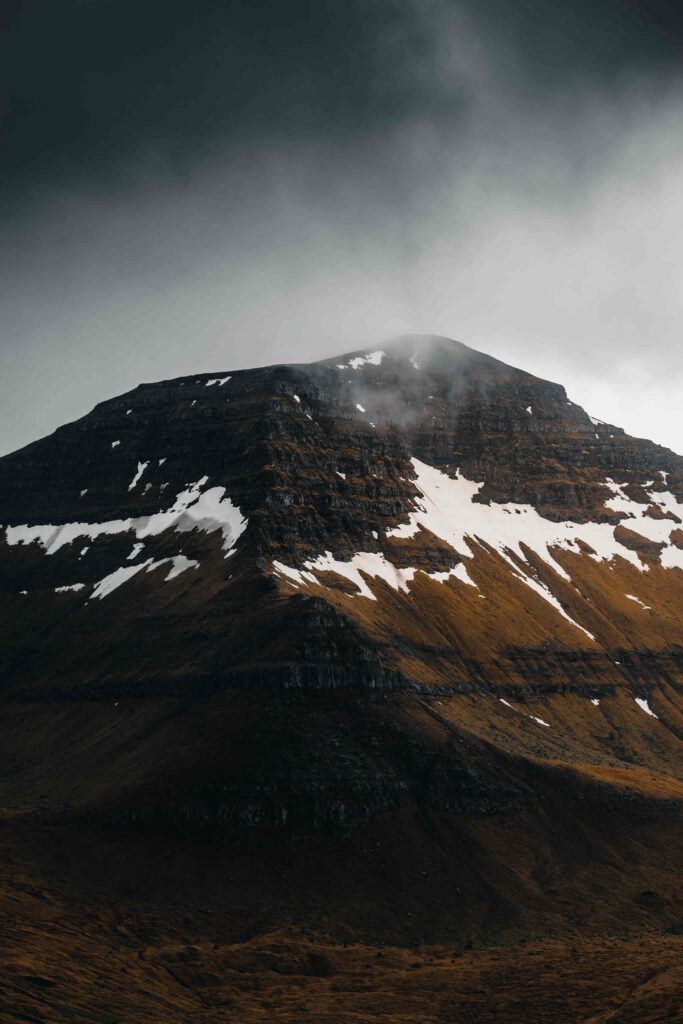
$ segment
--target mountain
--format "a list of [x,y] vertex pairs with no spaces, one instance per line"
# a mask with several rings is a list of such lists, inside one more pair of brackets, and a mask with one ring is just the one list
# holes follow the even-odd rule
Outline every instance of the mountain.
[[[208,904],[231,942],[304,925],[339,942],[489,944],[549,937],[556,941],[683,933],[680,882],[683,792],[683,457],[590,416],[555,385],[443,337],[412,337],[320,362],[198,375],[141,386],[0,461],[1,688],[0,798],[6,861],[23,865],[32,885],[73,907],[115,906],[148,945],[177,929],[166,914],[177,899],[192,907],[194,934],[218,942]],[[21,936],[34,919],[21,902]]]

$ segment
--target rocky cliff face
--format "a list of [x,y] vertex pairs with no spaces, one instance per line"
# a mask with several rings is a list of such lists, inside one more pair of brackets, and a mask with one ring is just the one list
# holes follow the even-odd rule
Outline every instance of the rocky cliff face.
[[[550,874],[561,873],[554,835],[573,814],[584,814],[585,854],[596,858],[603,826],[620,842],[650,814],[653,826],[637,839],[650,871],[662,875],[662,821],[671,835],[680,831],[683,638],[683,457],[588,416],[560,387],[443,338],[412,338],[319,363],[205,375],[141,386],[0,462],[0,547],[4,805],[20,810],[124,826],[211,833],[230,845],[288,843],[324,834],[345,837],[412,806],[434,830],[466,832],[491,818],[535,839]],[[477,836],[493,878],[505,854],[500,838]]]

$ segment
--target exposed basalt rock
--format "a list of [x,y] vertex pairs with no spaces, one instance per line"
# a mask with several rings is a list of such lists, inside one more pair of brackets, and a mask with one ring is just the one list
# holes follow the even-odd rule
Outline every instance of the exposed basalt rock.
[[[212,778],[175,777],[150,793],[145,786],[130,792],[125,805],[118,804],[114,809],[86,813],[95,820],[128,827],[170,829],[181,833],[202,831],[231,846],[292,842],[320,833],[348,837],[372,817],[415,804],[426,813],[485,816],[505,814],[532,796],[532,789],[517,777],[512,762],[496,757],[492,763],[481,746],[460,736],[456,740],[443,723],[425,729],[425,708],[413,698],[402,698],[390,705],[376,697],[360,700],[356,694],[343,691],[333,698],[321,693],[313,702],[302,696],[272,697],[255,733],[250,731],[248,750],[244,750],[239,773],[229,772],[215,763]],[[416,731],[412,717],[417,714],[422,723]],[[244,749],[244,735],[238,741]]]
[[643,555],[653,557],[660,555],[664,547],[666,546],[664,542],[660,542],[654,541],[642,536],[642,535],[619,524],[615,527],[614,536],[617,541],[630,550],[635,551]]

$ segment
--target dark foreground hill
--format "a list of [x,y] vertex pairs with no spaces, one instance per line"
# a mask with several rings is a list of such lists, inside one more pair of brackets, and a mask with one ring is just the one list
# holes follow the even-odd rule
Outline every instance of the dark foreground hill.
[[444,338],[414,338],[307,366],[287,365],[144,385],[0,461],[1,701],[0,771],[8,1006],[7,1020],[593,1021],[674,1020],[681,997],[683,790],[683,457],[589,417],[562,389]]

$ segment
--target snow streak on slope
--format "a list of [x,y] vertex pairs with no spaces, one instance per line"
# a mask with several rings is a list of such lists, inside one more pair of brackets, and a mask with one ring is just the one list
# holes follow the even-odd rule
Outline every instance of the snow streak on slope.
[[199,567],[199,563],[195,560],[188,559],[183,554],[155,561],[151,558],[142,563],[132,566],[122,567],[109,574],[97,583],[89,598],[96,599],[102,599],[133,576],[143,569],[148,573],[161,566],[170,564],[170,568],[164,579],[169,582],[187,569]]
[[129,492],[133,490],[136,486],[149,464],[149,460],[145,462],[138,462],[136,472],[128,488]]
[[[406,523],[387,531],[387,537],[406,538],[415,536],[420,529],[427,530],[447,543],[463,559],[474,559],[477,544],[496,551],[508,564],[515,577],[546,601],[564,618],[593,641],[594,636],[572,618],[546,584],[537,578],[527,557],[532,551],[560,576],[571,583],[570,576],[555,557],[559,550],[572,551],[602,562],[622,557],[640,571],[649,571],[636,552],[619,543],[615,536],[615,524],[591,522],[579,524],[570,521],[557,523],[542,517],[533,506],[515,503],[483,503],[475,501],[484,484],[468,480],[459,473],[453,478],[413,457],[416,487],[420,493]],[[419,570],[412,568],[396,568],[382,553],[358,551],[349,562],[337,559],[328,551],[314,559],[306,561],[301,571],[274,561],[274,569],[296,585],[311,584],[323,585],[314,573],[333,572],[350,580],[357,587],[360,596],[376,600],[365,577],[379,577],[394,589],[406,592]],[[619,523],[649,539],[665,544],[661,559],[663,567],[683,567],[683,552],[671,542],[671,534],[683,520],[683,507],[670,492],[646,490],[647,498],[670,518],[653,518],[647,514],[648,505],[636,502],[625,493],[624,485],[607,478],[605,485],[613,494],[604,504],[620,516]],[[452,570],[424,574],[438,583],[454,578],[473,586],[465,564],[461,562]]]
[[635,702],[646,714],[653,718],[657,719],[658,717],[650,708],[648,700],[644,698],[640,698],[636,697]]
[[378,350],[364,355],[355,357],[349,360],[348,364],[337,364],[338,369],[346,369],[350,368],[357,371],[361,366],[368,364],[378,366],[380,365],[385,354],[384,350]]
[[[635,552],[621,545],[615,538],[615,525],[608,523],[553,522],[541,516],[533,506],[515,503],[483,504],[474,500],[483,486],[458,474],[453,478],[413,457],[416,485],[421,494],[407,523],[389,531],[388,536],[411,537],[422,527],[444,540],[462,555],[472,556],[471,541],[484,542],[507,558],[512,551],[520,560],[527,561],[523,545],[534,552],[567,580],[568,574],[553,557],[553,548],[579,552],[578,540],[592,549],[591,557],[601,562],[621,557],[643,572],[648,569]],[[683,507],[670,492],[645,491],[652,503],[671,515],[671,519],[654,519],[646,514],[648,506],[628,498],[621,486],[608,478],[605,483],[614,496],[605,502],[607,507],[622,514],[621,524],[645,537],[668,544],[661,562],[666,567],[677,566],[683,569],[683,552],[670,542],[671,534],[683,520]]]
[[334,559],[331,552],[327,551],[316,559],[304,563],[304,570],[296,570],[277,561],[273,562],[274,569],[299,584],[306,582],[315,584],[319,583],[313,572],[331,572],[344,577],[357,586],[361,595],[373,601],[377,599],[368,586],[361,573],[382,579],[394,589],[408,593],[408,582],[413,579],[416,570],[412,568],[404,569],[397,568],[380,553],[362,552],[357,554],[348,562]]
[[223,550],[229,553],[248,525],[240,510],[225,494],[225,487],[214,487],[202,493],[201,489],[209,478],[205,476],[178,494],[173,505],[170,509],[147,516],[115,520],[99,523],[74,522],[60,525],[41,524],[33,526],[23,525],[6,527],[6,537],[8,545],[40,543],[47,554],[53,554],[63,546],[83,537],[94,540],[101,536],[118,534],[133,531],[138,539],[158,535],[171,528],[183,533],[196,529],[209,533],[220,530],[223,538]]

